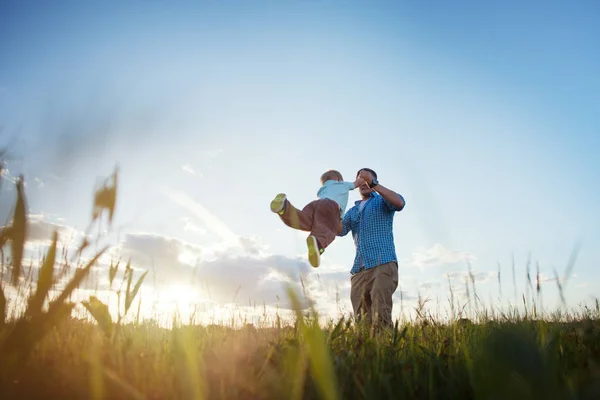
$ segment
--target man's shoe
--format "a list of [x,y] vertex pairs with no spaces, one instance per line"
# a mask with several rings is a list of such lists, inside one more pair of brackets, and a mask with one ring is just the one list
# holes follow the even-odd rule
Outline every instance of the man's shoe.
[[281,193],[280,193],[273,199],[270,205],[271,211],[282,215],[285,207],[286,198],[287,199],[285,194]]
[[312,266],[316,268],[320,265],[320,256],[323,252],[323,249],[320,249],[317,240],[313,235],[307,237],[308,257],[309,261]]

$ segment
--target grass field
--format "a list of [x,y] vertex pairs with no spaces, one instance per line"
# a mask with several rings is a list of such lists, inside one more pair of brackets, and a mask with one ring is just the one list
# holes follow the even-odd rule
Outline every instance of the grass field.
[[[33,273],[22,265],[27,225],[26,202],[23,183],[16,181],[17,197],[11,222],[1,230],[0,243],[3,249],[0,300],[0,399],[15,399],[360,399],[600,399],[600,307],[598,303],[575,314],[538,318],[535,313],[487,314],[481,309],[477,321],[457,318],[444,324],[425,314],[412,321],[397,324],[394,329],[374,334],[351,320],[342,320],[321,327],[313,314],[296,309],[296,319],[292,324],[267,327],[234,329],[224,326],[195,326],[176,324],[168,330],[150,322],[125,322],[125,316],[135,314],[134,301],[145,276],[134,278],[132,270],[126,266],[114,264],[108,272],[111,281],[120,280],[123,284],[119,291],[121,306],[119,318],[112,318],[105,304],[94,298],[82,303],[91,319],[79,319],[72,316],[74,306],[73,293],[84,282],[103,251],[93,252],[66,269],[56,267],[60,253],[55,235],[51,246]],[[107,185],[97,191],[91,226],[113,215],[116,193],[116,174],[113,186]],[[17,288],[24,301],[19,303],[7,295],[9,288]],[[91,243],[85,240],[75,256],[91,251]],[[296,294],[289,291],[293,304],[299,304]],[[57,287],[58,278],[66,283]]]

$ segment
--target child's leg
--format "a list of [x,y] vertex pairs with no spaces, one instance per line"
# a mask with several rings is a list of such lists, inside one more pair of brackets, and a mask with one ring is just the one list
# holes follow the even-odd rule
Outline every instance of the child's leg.
[[327,248],[334,240],[339,232],[340,222],[340,210],[339,205],[334,201],[329,199],[325,199],[319,201],[314,211],[313,218],[313,226],[310,235],[315,236],[322,250]]
[[318,200],[313,215],[313,225],[311,233],[307,239],[307,244],[309,252],[308,256],[310,262],[313,267],[318,267],[320,263],[320,254],[335,240],[340,228],[340,210],[339,206],[335,201],[328,199]]
[[301,210],[300,210],[293,206],[285,196],[279,195],[277,197],[283,197],[283,203],[281,209],[278,214],[282,221],[288,226],[295,229],[306,231],[311,231],[313,223],[313,214],[315,207],[315,203],[314,201],[308,204]]

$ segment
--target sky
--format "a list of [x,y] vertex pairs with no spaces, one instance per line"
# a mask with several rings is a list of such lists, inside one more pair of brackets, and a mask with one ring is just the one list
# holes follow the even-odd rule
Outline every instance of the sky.
[[[450,280],[455,295],[466,299],[465,276],[472,267],[479,299],[490,308],[522,303],[529,259],[533,275],[539,265],[544,303],[548,310],[560,306],[554,271],[559,275],[569,307],[592,301],[600,291],[600,215],[595,201],[600,195],[599,127],[600,111],[600,5],[596,2],[518,2],[436,1],[172,2],[147,0],[123,2],[1,2],[0,11],[0,143],[10,148],[7,179],[25,174],[32,225],[29,250],[42,249],[56,227],[63,234],[81,235],[90,222],[94,188],[118,166],[119,181],[116,217],[108,237],[112,256],[130,257],[138,272],[152,268],[156,277],[143,287],[159,305],[200,303],[213,310],[225,307],[254,315],[257,304],[272,310],[289,308],[283,283],[299,289],[305,284],[318,310],[331,317],[350,312],[349,273],[355,252],[351,236],[337,239],[328,249],[317,271],[306,262],[305,233],[289,229],[269,210],[269,201],[283,191],[299,207],[316,198],[321,173],[333,167],[351,181],[360,167],[376,170],[381,184],[405,196],[406,208],[395,216],[394,231],[399,267],[399,286],[394,298],[394,316],[411,315],[420,295],[434,314],[448,305]],[[3,183],[0,202],[4,219],[14,202],[14,188]],[[580,244],[573,273],[563,278],[570,256]],[[102,281],[108,262],[105,258],[98,270]],[[360,197],[351,192],[349,206]]]

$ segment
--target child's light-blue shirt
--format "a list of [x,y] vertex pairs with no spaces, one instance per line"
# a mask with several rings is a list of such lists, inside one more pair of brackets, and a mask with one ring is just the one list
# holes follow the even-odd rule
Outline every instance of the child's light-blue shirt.
[[343,218],[347,206],[349,195],[349,191],[355,189],[354,183],[350,182],[339,181],[331,180],[327,180],[319,190],[317,194],[318,198],[328,198],[335,201],[339,204],[340,208],[340,217]]

